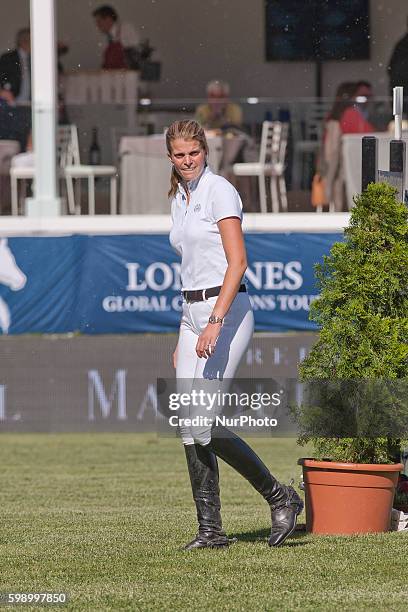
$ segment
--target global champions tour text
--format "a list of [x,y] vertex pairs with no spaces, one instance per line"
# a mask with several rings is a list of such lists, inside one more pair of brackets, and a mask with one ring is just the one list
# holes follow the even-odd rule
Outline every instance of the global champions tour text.
[[[103,298],[102,307],[105,312],[112,313],[124,312],[181,311],[182,296],[163,295],[163,291],[181,291],[180,263],[155,262],[151,264],[144,270],[138,262],[127,262],[126,266],[127,278],[126,291],[134,293],[126,295],[109,295]],[[253,262],[246,272],[246,277],[255,292],[260,291],[297,291],[303,286],[302,265],[300,261],[278,262],[267,261],[261,262]],[[250,296],[253,310],[309,311],[311,302],[318,296],[314,295],[294,293],[270,294],[255,294]],[[143,295],[147,292],[160,292],[161,295]]]

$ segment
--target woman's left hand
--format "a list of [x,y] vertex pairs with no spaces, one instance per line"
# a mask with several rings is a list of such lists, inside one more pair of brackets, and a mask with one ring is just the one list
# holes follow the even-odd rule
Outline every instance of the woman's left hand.
[[199,358],[203,357],[207,358],[214,354],[215,348],[216,343],[221,330],[221,323],[217,323],[211,324],[209,323],[200,335],[196,347],[196,352]]

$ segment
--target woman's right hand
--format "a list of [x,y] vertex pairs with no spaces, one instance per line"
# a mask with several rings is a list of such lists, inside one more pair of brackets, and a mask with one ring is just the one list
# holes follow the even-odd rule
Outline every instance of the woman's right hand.
[[178,345],[178,343],[175,350],[173,353],[172,359],[173,361],[173,366],[175,370],[177,366]]

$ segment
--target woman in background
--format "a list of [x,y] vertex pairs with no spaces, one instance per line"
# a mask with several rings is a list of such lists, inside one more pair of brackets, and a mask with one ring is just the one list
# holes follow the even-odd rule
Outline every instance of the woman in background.
[[333,105],[325,121],[321,149],[319,153],[317,164],[317,173],[324,181],[325,198],[331,210],[338,212],[343,211],[346,199],[345,192],[345,182],[342,155],[342,134],[369,133],[375,131],[374,125],[367,120],[364,112],[369,97],[365,83],[344,82],[338,87]]

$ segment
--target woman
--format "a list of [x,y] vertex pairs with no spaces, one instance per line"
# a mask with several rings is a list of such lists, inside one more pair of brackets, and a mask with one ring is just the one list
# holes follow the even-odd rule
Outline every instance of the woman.
[[351,82],[345,82],[339,85],[334,100],[333,105],[326,118],[325,121],[338,121],[340,128],[341,134],[368,133],[375,131],[375,126],[367,120],[367,107],[371,94],[367,83],[362,81],[357,83]]
[[[176,121],[167,130],[166,143],[169,157],[173,165],[170,188],[172,224],[169,241],[182,258],[181,269],[183,304],[178,344],[173,358],[179,384],[197,387],[232,378],[253,334],[253,314],[243,278],[247,265],[245,247],[241,228],[242,206],[240,198],[234,187],[225,179],[212,173],[207,164],[208,147],[203,129],[195,120]],[[179,427],[185,451],[199,526],[198,535],[185,546],[186,550],[207,547],[227,547],[230,541],[222,529],[218,476],[217,456],[221,458],[248,480],[270,505],[273,524],[269,542],[270,546],[279,546],[294,530],[297,517],[303,507],[303,503],[293,488],[280,484],[250,447],[236,435],[223,427],[205,423],[199,427]],[[190,416],[194,416],[190,405]]]
[[360,83],[346,82],[339,85],[333,105],[325,121],[322,144],[317,163],[317,174],[324,179],[326,200],[334,212],[342,212],[346,200],[345,191],[345,183],[342,156],[342,134],[369,133],[375,130],[374,126],[367,120],[364,114],[364,104],[357,102],[361,99],[367,100],[368,96],[361,95],[367,91]]

